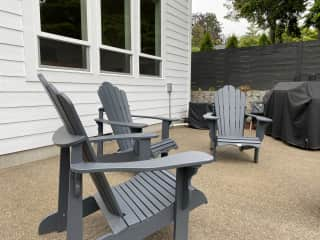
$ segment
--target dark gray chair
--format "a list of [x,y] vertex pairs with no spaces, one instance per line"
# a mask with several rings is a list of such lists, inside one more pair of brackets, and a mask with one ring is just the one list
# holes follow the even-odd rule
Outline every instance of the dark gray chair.
[[[61,146],[60,151],[59,181],[58,208],[57,212],[49,216],[40,223],[39,230],[39,235],[57,231],[64,231],[66,227],[66,222],[68,199],[68,193],[69,189],[68,184],[69,180],[68,177],[70,169],[70,150],[68,146],[64,147]],[[115,154],[102,154],[100,153],[97,159],[102,162],[114,162],[133,161],[147,159],[151,156],[150,144],[147,143],[153,138],[158,136],[155,134],[123,134],[121,135],[105,137],[105,141],[114,141],[120,139],[134,139],[134,146],[132,151],[118,152]],[[46,81],[45,77],[41,74],[37,75],[57,110],[57,111],[62,119],[66,118],[65,114],[56,106],[60,106],[56,96],[59,92],[53,85]],[[95,206],[91,204],[93,200],[93,197],[89,197],[84,200],[84,206]],[[88,215],[94,208],[92,209],[85,209],[84,216]],[[96,144],[100,145],[100,140]]]
[[[95,153],[91,144],[95,143],[129,138],[134,139],[143,138],[150,149],[150,138],[154,137],[154,134],[129,134],[113,136],[101,136],[89,138],[71,101],[66,95],[56,90],[52,84],[46,82],[45,86],[63,122],[63,126],[56,131],[53,137],[54,143],[61,148],[65,162],[63,174],[67,180],[65,188],[67,192],[65,203],[63,215],[55,214],[50,216],[41,223],[40,230],[62,231],[67,229],[67,240],[81,240],[83,236],[82,218],[100,209],[105,217],[112,231],[100,237],[99,240],[140,240],[166,226],[174,222],[174,239],[188,239],[188,224],[189,212],[207,201],[205,195],[190,184],[192,177],[200,166],[213,161],[213,157],[207,154],[199,152],[187,152],[159,159],[124,162],[109,162],[105,159],[100,159]],[[133,172],[137,174],[129,180],[115,187],[111,187],[107,179],[106,172]],[[98,193],[83,200],[82,192],[83,184],[83,174],[90,174]],[[175,176],[168,172],[167,169],[177,169]]]
[[[100,87],[98,91],[99,96],[103,107],[99,109],[99,117],[96,121],[98,125],[98,130],[99,136],[103,136],[103,124],[110,124],[114,134],[120,134],[141,133],[148,124],[134,123],[132,117],[141,118],[147,118],[161,120],[162,122],[162,132],[161,141],[155,143],[151,145],[151,151],[153,156],[155,157],[161,154],[161,156],[166,156],[171,149],[177,148],[175,141],[169,138],[169,130],[170,124],[179,119],[173,119],[161,117],[134,115],[131,114],[126,93],[115,86],[108,82],[104,82]],[[118,143],[120,151],[130,151],[133,147],[135,142],[131,139],[124,140],[119,140]],[[103,146],[104,145],[100,144],[98,152],[103,152]],[[108,120],[103,118],[103,112],[105,112],[107,116]]]
[[[246,94],[238,89],[236,89],[232,86],[228,85],[220,89],[216,92],[214,101],[215,105],[215,114],[211,113],[208,113],[203,116],[207,121],[209,126],[210,131],[211,147],[213,151],[213,155],[215,155],[216,149],[217,146],[230,145],[234,145],[238,147],[242,150],[254,148],[255,149],[254,160],[257,164],[259,156],[259,149],[265,134],[266,127],[273,121],[268,118],[251,114],[245,114],[246,106]],[[256,137],[245,137],[244,132],[245,116],[249,116],[256,119],[257,123],[256,126]]]

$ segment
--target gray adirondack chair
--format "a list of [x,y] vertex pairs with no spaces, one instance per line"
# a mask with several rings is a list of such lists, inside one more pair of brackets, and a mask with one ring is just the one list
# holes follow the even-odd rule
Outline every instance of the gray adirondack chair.
[[[100,136],[103,135],[103,124],[107,124],[111,125],[114,134],[124,134],[142,132],[143,128],[147,127],[147,124],[135,123],[133,122],[132,117],[141,118],[148,118],[160,120],[162,121],[162,138],[160,142],[155,143],[151,145],[151,150],[154,157],[160,154],[165,157],[171,149],[177,148],[177,145],[175,141],[169,138],[169,130],[170,124],[179,119],[173,119],[161,117],[156,117],[137,115],[133,115],[131,114],[126,93],[115,86],[108,82],[104,82],[99,88],[98,92],[103,108],[100,108],[99,117],[96,121],[98,125],[99,133]],[[132,139],[128,139],[124,140],[119,140],[118,143],[120,151],[127,151],[133,148],[134,142]],[[105,112],[107,116],[108,120],[103,119],[103,112]],[[98,152],[103,152],[103,146],[101,145]]]
[[[68,178],[67,187],[67,208],[62,223],[54,222],[60,220],[57,214],[49,216],[39,228],[52,228],[56,231],[67,229],[67,240],[81,240],[83,236],[82,218],[98,210],[102,212],[111,228],[112,232],[99,237],[99,240],[140,240],[166,226],[174,222],[174,239],[188,239],[188,222],[189,212],[207,201],[203,193],[190,185],[191,179],[201,165],[213,162],[213,157],[207,154],[199,152],[187,152],[159,159],[124,162],[108,162],[104,159],[100,159],[95,153],[92,147],[91,143],[131,138],[143,138],[150,145],[150,138],[154,137],[154,134],[129,134],[113,136],[101,136],[89,138],[71,101],[66,95],[56,90],[52,84],[46,83],[46,88],[63,122],[63,126],[56,131],[53,137],[54,143],[61,148],[61,152],[69,152],[64,155],[67,164],[63,167],[68,170],[64,177]],[[111,187],[107,179],[106,172],[133,172],[137,174],[129,180],[115,187]],[[90,174],[97,191],[96,195],[83,200],[82,194],[83,184],[83,174]],[[177,169],[175,176],[168,172],[167,169]]]
[[[266,128],[272,121],[271,119],[264,117],[245,113],[246,107],[246,97],[245,93],[229,85],[227,85],[217,91],[214,98],[215,108],[215,114],[212,113],[208,113],[203,116],[207,121],[209,126],[210,131],[211,147],[213,151],[213,155],[215,155],[216,149],[217,146],[228,145],[234,145],[240,148],[241,151],[246,149],[255,148],[254,161],[258,162],[260,146],[263,140]],[[256,137],[244,137],[244,130],[245,116],[249,116],[256,119],[257,123],[256,133]]]
[[[68,202],[69,180],[68,178],[70,169],[70,150],[68,146],[61,146],[60,151],[59,185],[58,206],[57,212],[47,217],[40,223],[39,230],[39,235],[57,231],[58,232],[64,231],[66,229],[67,211]],[[121,135],[105,137],[105,141],[112,141],[120,139],[134,139],[135,141],[134,147],[132,151],[118,152],[115,154],[99,154],[98,161],[110,162],[133,161],[146,159],[151,156],[150,146],[148,144],[149,139],[157,137],[157,134],[123,134]],[[44,87],[62,119],[66,117],[64,113],[58,108],[59,104],[56,96],[59,92],[52,84],[48,83],[43,75],[39,74],[38,76],[41,82]],[[92,203],[94,198],[89,197],[84,200],[84,205],[87,206],[84,210],[84,216],[87,216],[92,211],[97,210]],[[99,144],[100,140],[96,143]]]

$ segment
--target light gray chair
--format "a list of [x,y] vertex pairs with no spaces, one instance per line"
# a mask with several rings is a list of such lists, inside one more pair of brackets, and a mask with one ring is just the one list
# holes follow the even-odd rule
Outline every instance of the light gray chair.
[[[191,185],[191,179],[201,165],[213,162],[213,157],[207,154],[199,152],[186,152],[159,159],[144,160],[124,162],[108,162],[105,158],[101,159],[94,151],[91,144],[115,140],[147,138],[144,145],[150,145],[150,138],[154,137],[154,134],[129,134],[113,136],[100,136],[89,138],[71,101],[66,95],[56,90],[51,83],[47,83],[46,88],[63,122],[63,126],[56,131],[53,137],[53,142],[63,150],[65,163],[63,174],[67,180],[65,190],[67,194],[64,203],[64,212],[58,212],[50,216],[41,223],[40,229],[44,230],[59,231],[67,230],[67,240],[83,240],[83,227],[82,218],[89,215],[98,210],[102,212],[111,228],[112,232],[99,237],[99,240],[140,240],[168,225],[174,223],[174,240],[188,240],[188,224],[189,212],[207,201],[205,195]],[[137,173],[131,179],[112,188],[107,179],[106,172],[132,172]],[[98,193],[83,200],[83,174],[90,174]],[[176,176],[169,173],[166,169],[177,169]]]
[[[254,160],[257,164],[259,157],[259,150],[264,137],[266,128],[272,121],[271,119],[265,117],[252,114],[245,114],[246,106],[246,97],[245,93],[229,85],[227,85],[220,89],[215,94],[214,102],[215,108],[215,113],[208,113],[203,116],[207,121],[209,126],[210,132],[211,146],[214,156],[216,152],[216,147],[226,145],[234,145],[238,147],[242,150],[254,148],[255,149]],[[256,137],[248,137],[244,136],[244,132],[245,116],[249,116],[256,119],[257,123],[256,132]]]
[[[108,82],[104,82],[99,88],[98,92],[103,108],[100,108],[99,117],[96,121],[98,125],[99,135],[102,136],[103,134],[103,124],[107,124],[111,125],[114,134],[118,134],[141,133],[144,128],[148,126],[147,124],[135,123],[132,118],[134,117],[139,118],[147,118],[161,120],[162,122],[162,132],[161,141],[152,144],[151,149],[152,155],[155,157],[161,154],[161,156],[167,156],[168,152],[172,149],[178,148],[175,141],[169,138],[169,130],[170,124],[179,119],[173,119],[161,117],[148,116],[136,115],[132,115],[130,109],[126,93],[115,86]],[[119,150],[123,152],[124,151],[130,151],[134,145],[134,141],[131,139],[127,139],[125,140],[118,140]],[[103,152],[103,145],[99,145],[99,152]],[[105,112],[108,120],[103,118],[103,112]]]

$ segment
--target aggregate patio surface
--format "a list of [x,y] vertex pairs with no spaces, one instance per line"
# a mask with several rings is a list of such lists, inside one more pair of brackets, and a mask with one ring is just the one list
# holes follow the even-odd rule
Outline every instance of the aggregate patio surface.
[[[194,240],[210,239],[223,240],[256,240],[273,239],[290,240],[297,239],[316,240],[320,239],[320,151],[307,151],[292,147],[266,136],[261,151],[259,164],[253,164],[253,150],[242,152],[233,147],[222,147],[217,150],[217,162],[202,167],[193,179],[193,185],[204,192],[208,199],[209,203],[194,210],[191,214],[189,224],[189,239]],[[0,240],[37,239],[65,239],[65,233],[54,233],[38,237],[37,230],[39,222],[49,213],[56,211],[57,201],[58,158],[52,158],[6,169],[0,170]],[[208,131],[178,127],[171,130],[172,137],[176,140],[180,147],[177,151],[195,150],[209,152],[209,144]],[[85,239],[94,239],[109,230],[103,216],[98,212],[84,219]],[[160,240],[172,239],[172,227],[167,227],[147,238],[147,240]],[[108,175],[112,184],[116,184],[127,179],[131,174],[112,173]],[[88,176],[86,176],[84,190],[86,195],[95,193],[95,189]],[[108,145],[108,150],[116,150],[116,145]]]

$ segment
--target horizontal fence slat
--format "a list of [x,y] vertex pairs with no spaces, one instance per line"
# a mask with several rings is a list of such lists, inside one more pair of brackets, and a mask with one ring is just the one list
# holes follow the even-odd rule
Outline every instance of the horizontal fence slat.
[[244,85],[248,85],[253,89],[262,90],[271,89],[276,83],[286,81],[299,81],[320,80],[320,41],[311,41],[307,42],[280,44],[262,47],[256,47],[232,49],[215,50],[211,52],[192,53],[192,88],[206,90],[213,87],[217,89],[228,83],[237,87]]

